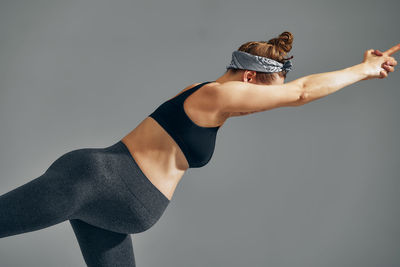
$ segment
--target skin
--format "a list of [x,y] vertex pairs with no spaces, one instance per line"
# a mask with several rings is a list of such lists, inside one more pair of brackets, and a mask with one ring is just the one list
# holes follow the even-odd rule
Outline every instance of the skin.
[[[300,106],[332,93],[348,85],[359,81],[377,78],[382,79],[387,77],[389,72],[393,72],[397,62],[391,55],[400,50],[400,43],[384,52],[372,49],[365,51],[363,62],[345,69],[326,73],[322,73],[305,76],[289,83],[284,84],[284,79],[274,72],[274,80],[268,84],[259,83],[256,71],[242,70],[234,74],[230,71],[226,72],[212,83],[206,84],[186,99],[184,103],[184,109],[189,118],[196,124],[203,127],[209,127],[222,126],[229,117],[246,115],[284,106]],[[147,117],[125,136],[121,140],[127,147],[144,174],[155,186],[161,192],[170,200],[180,180],[189,166],[184,154],[169,134],[151,117]],[[197,85],[193,84],[180,91],[177,95]]]

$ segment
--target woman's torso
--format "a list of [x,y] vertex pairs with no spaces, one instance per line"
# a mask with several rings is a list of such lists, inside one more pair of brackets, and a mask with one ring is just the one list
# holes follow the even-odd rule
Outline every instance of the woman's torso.
[[[180,180],[189,166],[188,162],[179,146],[167,132],[152,118],[148,116],[134,129],[120,140],[128,147],[128,148],[133,157],[142,171],[151,182],[170,200]],[[188,97],[184,102],[184,110],[186,114],[194,123],[200,126],[207,127],[221,126],[229,116],[234,116],[237,114],[226,114],[218,111],[218,109],[212,107],[213,103],[205,90],[211,90],[215,83],[211,83],[203,86]],[[187,87],[174,97],[186,91],[199,84],[194,84]],[[204,104],[206,100],[207,105]]]

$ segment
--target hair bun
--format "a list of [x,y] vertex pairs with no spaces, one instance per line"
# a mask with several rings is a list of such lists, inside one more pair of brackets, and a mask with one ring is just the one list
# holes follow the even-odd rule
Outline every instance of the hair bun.
[[280,36],[269,40],[268,43],[278,47],[281,51],[282,50],[287,53],[292,49],[293,38],[293,34],[287,31],[286,31],[278,35]]

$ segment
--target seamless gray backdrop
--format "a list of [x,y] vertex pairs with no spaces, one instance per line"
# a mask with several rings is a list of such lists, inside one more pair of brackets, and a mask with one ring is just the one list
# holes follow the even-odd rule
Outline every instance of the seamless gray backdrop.
[[[130,131],[160,104],[190,84],[215,79],[222,75],[233,51],[244,42],[252,40],[267,40],[286,30],[294,33],[293,59],[295,70],[288,74],[288,81],[310,74],[341,69],[361,62],[365,50],[371,48],[385,50],[400,41],[398,13],[400,5],[397,0],[370,1],[358,0],[235,1],[219,0],[150,0],[146,1],[110,0],[0,0],[0,195],[41,175],[53,160],[70,150],[85,147],[104,147],[116,142]],[[158,223],[148,231],[132,236],[137,267],[163,266],[178,267],[241,267],[245,266],[292,267],[400,267],[400,230],[399,226],[400,160],[399,88],[400,71],[383,80],[362,81],[304,106],[282,108],[229,119],[219,132],[213,158],[205,167],[188,171],[180,182],[170,205]],[[0,267],[85,266],[79,247],[69,223],[65,222],[42,230],[0,239]]]

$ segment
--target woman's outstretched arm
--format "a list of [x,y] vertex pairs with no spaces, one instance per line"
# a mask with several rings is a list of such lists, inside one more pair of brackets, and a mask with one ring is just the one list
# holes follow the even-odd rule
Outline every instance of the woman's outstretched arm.
[[362,63],[340,70],[322,73],[308,75],[281,85],[262,85],[237,81],[229,81],[218,86],[216,99],[221,112],[257,112],[285,106],[298,106],[319,99],[355,82],[376,78],[383,78],[387,77],[388,72],[393,72],[397,61],[391,55],[400,50],[400,44],[399,44],[382,53],[383,52],[371,49],[364,52],[364,59]]
[[363,62],[361,63],[341,70],[318,74],[314,74],[303,77],[297,80],[303,88],[302,92],[303,94],[302,98],[304,103],[310,102],[323,97],[337,91],[342,88],[362,80],[366,80],[376,78],[385,78],[388,76],[388,72],[394,72],[394,66],[397,65],[397,61],[389,56],[400,49],[400,44],[399,44],[381,54],[380,51],[376,52],[372,49],[365,52]]

